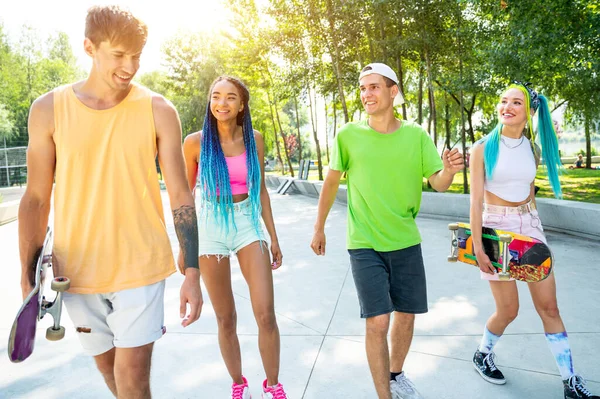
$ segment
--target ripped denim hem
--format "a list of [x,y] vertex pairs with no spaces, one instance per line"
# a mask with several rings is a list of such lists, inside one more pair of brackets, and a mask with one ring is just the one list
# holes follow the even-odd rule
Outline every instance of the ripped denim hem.
[[230,254],[202,254],[199,256],[200,258],[204,257],[208,258],[212,256],[213,256],[217,258],[217,262],[219,263],[222,259],[231,257],[230,256]]

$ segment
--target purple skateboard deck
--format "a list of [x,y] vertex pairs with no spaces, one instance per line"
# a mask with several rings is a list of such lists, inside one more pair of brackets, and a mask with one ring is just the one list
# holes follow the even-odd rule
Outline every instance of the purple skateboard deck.
[[36,258],[32,281],[33,289],[24,301],[13,323],[8,342],[8,353],[10,361],[15,363],[24,361],[32,354],[34,347],[37,322],[43,318],[46,313],[50,313],[54,320],[54,325],[47,330],[46,338],[50,340],[60,340],[64,335],[64,328],[59,325],[62,306],[62,292],[69,288],[70,282],[67,278],[57,277],[52,281],[52,289],[58,292],[56,299],[52,302],[46,301],[43,295],[44,281],[47,267],[51,267],[51,254],[52,232],[48,227],[44,242]]
[[12,329],[10,336],[14,339],[9,342],[9,357],[12,362],[21,362],[31,355],[33,351],[39,310],[39,291],[31,299],[25,303],[13,325],[14,333]]

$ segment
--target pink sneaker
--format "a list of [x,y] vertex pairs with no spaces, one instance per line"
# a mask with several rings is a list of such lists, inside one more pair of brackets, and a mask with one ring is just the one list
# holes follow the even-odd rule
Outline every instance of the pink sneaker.
[[242,376],[243,382],[243,384],[236,384],[235,381],[232,385],[232,399],[251,399],[251,396],[249,390],[248,383],[246,378]]
[[288,399],[288,398],[281,383],[279,383],[275,386],[267,386],[267,379],[265,379],[263,383],[263,389],[262,398],[265,399]]

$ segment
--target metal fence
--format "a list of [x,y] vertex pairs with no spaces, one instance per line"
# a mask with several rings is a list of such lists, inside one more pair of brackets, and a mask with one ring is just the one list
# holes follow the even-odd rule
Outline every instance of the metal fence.
[[21,147],[0,147],[0,187],[8,187],[25,184],[27,179],[26,154],[27,146],[23,146]]

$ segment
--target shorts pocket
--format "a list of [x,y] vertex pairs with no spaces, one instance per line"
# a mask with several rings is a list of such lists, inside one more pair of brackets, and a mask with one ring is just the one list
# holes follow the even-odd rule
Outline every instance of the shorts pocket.
[[482,225],[486,227],[495,228],[499,227],[502,223],[503,222],[505,217],[504,215],[496,214],[485,214],[484,212],[483,216],[483,220]]

